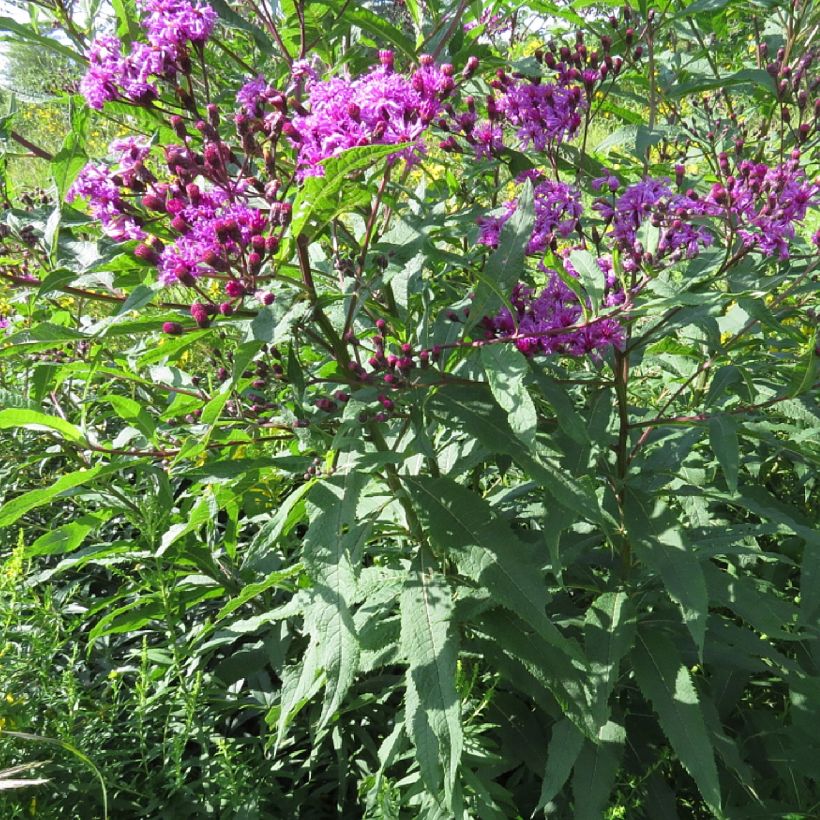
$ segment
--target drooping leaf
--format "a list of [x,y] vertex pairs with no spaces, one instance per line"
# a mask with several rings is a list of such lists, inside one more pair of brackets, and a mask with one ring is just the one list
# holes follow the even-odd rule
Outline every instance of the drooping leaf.
[[617,683],[621,661],[631,649],[635,638],[636,616],[632,602],[624,591],[603,593],[592,603],[587,611],[584,630],[585,646],[590,665],[590,676],[591,688],[594,694],[594,708],[597,719],[602,727],[609,718],[608,701]]
[[401,649],[408,662],[406,681],[405,720],[424,782],[435,795],[443,788],[448,802],[452,800],[463,749],[463,735],[460,716],[460,703],[455,684],[458,640],[453,619],[452,591],[445,578],[432,567],[422,552],[414,561],[400,597],[401,623]]
[[319,646],[319,662],[325,674],[325,700],[319,726],[323,726],[338,709],[358,670],[360,648],[350,608],[356,596],[357,577],[354,556],[360,541],[367,531],[366,525],[357,519],[356,507],[365,481],[363,474],[352,472],[342,477],[319,482],[310,491],[306,504],[310,525],[303,541],[303,561],[315,585],[311,602],[305,614],[306,627]]
[[69,422],[57,416],[50,415],[37,410],[16,407],[0,410],[0,429],[19,428],[38,430],[52,430],[59,433],[61,437],[73,442],[82,442],[85,438],[81,430]]
[[569,719],[563,719],[554,726],[547,751],[547,762],[538,805],[535,811],[539,811],[556,797],[566,783],[584,745],[584,736]]
[[523,187],[520,193],[516,210],[512,216],[502,227],[498,247],[490,256],[480,279],[470,309],[470,317],[465,326],[465,332],[509,298],[513,286],[520,277],[523,269],[526,248],[531,234],[535,216],[532,184],[528,181]]
[[639,628],[637,642],[632,658],[638,684],[658,715],[660,724],[679,760],[693,778],[704,800],[716,814],[721,815],[721,792],[714,755],[696,690],[689,672],[672,642],[657,629]]
[[525,384],[525,379],[529,371],[526,360],[518,349],[510,345],[488,345],[481,349],[481,358],[487,379],[494,397],[498,403],[507,413],[510,426],[515,433],[527,447],[533,447],[537,424],[537,416],[534,404]]
[[[32,490],[5,503],[0,509],[0,527],[4,527],[13,523],[30,510],[48,503],[61,493],[90,482],[102,474],[115,471],[110,467],[99,465],[88,469],[82,469],[62,475],[55,483],[45,488]],[[120,469],[118,465],[113,469]]]
[[600,307],[604,291],[604,277],[603,273],[598,265],[597,260],[590,252],[582,250],[570,252],[569,261],[578,274],[579,280],[590,301],[593,315],[597,313]]
[[737,489],[739,462],[739,448],[737,430],[737,423],[729,416],[725,415],[713,416],[709,421],[709,435],[712,448],[720,464],[730,492],[734,493]]
[[516,536],[506,523],[495,515],[488,503],[465,487],[448,478],[419,477],[404,479],[432,544],[455,561],[460,571],[480,588],[491,590],[494,602],[516,614],[529,624],[546,640],[580,662],[581,654],[578,647],[561,634],[544,612],[549,597],[541,568],[530,550]]
[[610,721],[602,726],[595,742],[586,740],[574,766],[572,783],[575,806],[574,817],[578,820],[599,820],[604,814],[617,775],[626,738],[626,733],[623,726]]
[[685,623],[701,656],[703,652],[706,619],[708,612],[708,596],[703,570],[692,545],[684,540],[680,525],[664,502],[659,499],[652,500],[633,491],[627,491],[625,501],[625,517],[628,535],[638,557],[654,572],[658,574],[668,595],[679,605]]

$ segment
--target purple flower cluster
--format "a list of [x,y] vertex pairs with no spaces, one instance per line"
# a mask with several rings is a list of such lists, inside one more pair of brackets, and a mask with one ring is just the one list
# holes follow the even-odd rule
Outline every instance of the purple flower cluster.
[[[624,255],[625,270],[634,270],[643,262],[654,261],[669,256],[674,260],[697,255],[701,248],[712,243],[713,237],[705,227],[692,222],[692,218],[710,215],[714,209],[694,195],[675,194],[669,187],[669,180],[659,180],[647,178],[628,187],[621,196],[612,201],[600,198],[593,206],[611,227],[609,234],[615,245]],[[639,235],[642,228],[648,223],[659,230],[657,246],[651,253],[651,260],[645,255],[651,252],[644,247]],[[613,177],[607,177],[605,184],[612,190],[618,181]]]
[[[535,219],[533,230],[527,246],[527,254],[543,253],[559,237],[565,238],[570,235],[582,213],[581,196],[580,191],[571,185],[550,180],[544,180],[533,188]],[[479,243],[497,248],[502,227],[511,217],[518,207],[517,199],[505,203],[505,213],[497,217],[483,217],[478,220],[480,228]]]
[[353,80],[340,77],[311,83],[307,104],[309,111],[292,117],[288,133],[298,152],[298,164],[301,177],[323,175],[322,161],[352,147],[363,145],[413,143],[412,147],[400,153],[409,162],[415,161],[424,148],[419,138],[442,108],[442,102],[454,89],[452,65],[435,66],[429,57],[421,57],[421,67],[408,78],[393,70],[393,56],[391,52],[380,52],[381,65]]
[[[261,255],[266,249],[266,239],[262,235],[267,225],[266,215],[259,209],[229,202],[223,191],[204,192],[190,184],[185,196],[172,196],[166,203],[166,210],[173,215],[182,231],[174,243],[163,249],[159,261],[160,280],[166,285],[178,281],[189,284],[192,278],[205,274],[224,273],[230,270],[247,268],[246,272],[252,276],[260,271]],[[245,286],[226,287],[230,296],[241,296]],[[254,252],[259,258],[251,257]]]
[[795,224],[804,219],[809,208],[820,206],[820,185],[807,182],[796,158],[774,167],[746,160],[739,163],[736,175],[728,175],[724,184],[715,183],[706,199],[713,213],[726,213],[737,228],[737,233],[746,246],[756,248],[766,255],[787,259],[789,255],[788,244],[795,236]]
[[577,327],[583,312],[577,296],[561,279],[556,272],[541,265],[539,269],[549,277],[546,286],[538,293],[521,283],[516,285],[510,297],[510,307],[504,307],[492,318],[488,317],[483,320],[487,340],[510,338],[525,356],[558,353],[573,356],[600,353],[612,346],[621,349],[625,341],[625,331],[618,321],[611,318],[598,319],[582,327]]
[[88,52],[89,67],[80,84],[80,90],[90,107],[100,110],[105,102],[121,98],[138,103],[145,103],[158,98],[158,89],[150,79],[168,75],[172,70],[172,64],[165,53],[144,43],[133,43],[130,55],[122,54],[122,43],[115,36],[105,35],[96,39],[91,45]]
[[202,44],[210,37],[218,19],[215,11],[205,3],[191,3],[186,0],[139,0],[138,5],[144,15],[142,22],[149,44],[158,50],[162,50],[175,58],[186,48],[188,43]]
[[130,137],[112,142],[109,150],[114,162],[109,165],[90,163],[83,168],[67,192],[66,201],[72,202],[79,198],[87,198],[92,216],[99,221],[105,234],[118,241],[124,241],[145,238],[146,234],[136,218],[134,209],[123,194],[123,186],[135,187],[154,178],[143,165],[151,149],[147,139]]
[[88,52],[89,67],[80,84],[80,89],[90,108],[101,109],[106,101],[124,99],[141,105],[158,98],[158,89],[153,80],[160,78],[170,79],[175,76],[184,57],[188,43],[202,44],[210,35],[218,18],[210,6],[202,3],[192,4],[186,0],[145,0],[139,4],[144,13],[143,26],[148,42],[132,42],[128,54],[123,53],[123,43],[116,37],[109,35],[99,36],[91,45]]
[[555,144],[572,139],[578,130],[586,104],[582,90],[579,86],[565,86],[527,80],[513,81],[505,76],[500,81],[504,92],[498,102],[498,109],[516,129],[523,148],[532,146],[535,150],[544,151]]

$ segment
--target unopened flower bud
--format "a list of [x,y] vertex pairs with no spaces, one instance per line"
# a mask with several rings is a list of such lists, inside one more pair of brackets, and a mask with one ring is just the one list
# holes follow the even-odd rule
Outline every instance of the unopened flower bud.
[[245,294],[245,288],[238,280],[229,280],[225,286],[225,291],[230,298],[239,298]]
[[139,243],[134,250],[134,256],[139,259],[150,264],[155,264],[159,261],[159,257],[155,249],[146,243]]
[[210,318],[205,305],[198,303],[193,303],[190,308],[190,313],[197,325],[201,328],[207,327],[210,323]]
[[479,65],[479,59],[475,55],[471,55],[468,59],[463,70],[462,75],[466,80],[473,75],[477,69]]
[[176,322],[165,322],[162,326],[162,330],[165,334],[172,335],[180,335],[184,332],[184,328],[180,323]]

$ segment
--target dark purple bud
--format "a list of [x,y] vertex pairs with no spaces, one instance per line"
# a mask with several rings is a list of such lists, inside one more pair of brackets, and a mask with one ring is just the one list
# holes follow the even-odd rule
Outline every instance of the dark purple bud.
[[134,252],[135,257],[150,264],[155,264],[159,261],[159,257],[155,249],[151,246],[144,243],[140,243],[135,247]]
[[162,326],[162,331],[169,335],[180,335],[184,332],[184,328],[180,323],[176,322],[165,322]]
[[245,288],[238,280],[229,280],[225,286],[225,291],[230,298],[239,298],[245,294]]
[[200,303],[193,303],[190,308],[190,313],[197,325],[201,328],[207,327],[210,323],[210,318],[206,306]]
[[164,199],[154,194],[147,194],[143,196],[141,201],[143,206],[148,209],[159,212],[165,212],[166,208]]

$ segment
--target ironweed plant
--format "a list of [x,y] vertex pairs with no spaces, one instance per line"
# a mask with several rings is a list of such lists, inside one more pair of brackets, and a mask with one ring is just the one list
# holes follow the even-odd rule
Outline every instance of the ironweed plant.
[[[0,427],[4,460],[5,630],[0,689],[31,689],[3,726],[72,745],[93,767],[61,760],[37,769],[49,781],[12,794],[20,817],[34,793],[49,817],[87,816],[93,800],[112,816],[339,817],[812,818],[820,809],[820,540],[816,531],[818,450],[816,300],[818,261],[818,8],[806,0],[703,0],[610,4],[419,2],[137,0],[117,3],[99,31],[65,5],[45,3],[49,26],[0,21],[8,37],[74,59],[83,77],[62,95],[72,128],[53,154],[16,129],[14,110],[1,123],[6,141],[47,163],[53,188],[32,198],[5,176],[0,277],[4,284]],[[3,739],[3,765],[31,762],[36,748],[18,735]],[[99,121],[118,134],[105,157],[88,157],[89,133]],[[63,673],[62,697],[43,673],[52,657]]]

